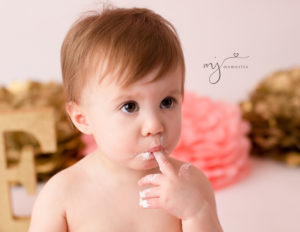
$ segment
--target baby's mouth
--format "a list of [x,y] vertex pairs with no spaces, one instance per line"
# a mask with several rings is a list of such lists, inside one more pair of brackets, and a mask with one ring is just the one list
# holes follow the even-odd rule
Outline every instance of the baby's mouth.
[[139,154],[137,155],[138,159],[140,157],[144,160],[150,160],[155,159],[153,152],[162,151],[164,150],[164,145],[163,147],[164,142],[163,140],[163,136],[161,136],[160,139],[160,143],[161,145],[154,147],[147,151]]
[[153,152],[145,152],[138,154],[137,157],[140,157],[144,160],[150,160],[155,159],[154,154],[153,156]]

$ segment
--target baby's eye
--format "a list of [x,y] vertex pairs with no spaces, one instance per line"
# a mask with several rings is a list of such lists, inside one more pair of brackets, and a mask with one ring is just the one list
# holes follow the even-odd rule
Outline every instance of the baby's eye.
[[176,99],[172,97],[167,97],[162,101],[161,105],[163,105],[162,108],[170,108],[176,103]]
[[123,111],[126,113],[132,113],[136,111],[137,109],[138,108],[136,103],[134,102],[129,102],[125,104],[124,104],[121,109]]

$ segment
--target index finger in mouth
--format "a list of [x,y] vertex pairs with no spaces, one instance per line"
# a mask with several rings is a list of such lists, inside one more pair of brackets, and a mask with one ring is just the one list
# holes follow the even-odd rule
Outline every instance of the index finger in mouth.
[[173,166],[168,159],[163,153],[159,151],[160,152],[153,152],[153,154],[159,166],[161,172],[166,175],[172,176],[176,175],[176,172]]

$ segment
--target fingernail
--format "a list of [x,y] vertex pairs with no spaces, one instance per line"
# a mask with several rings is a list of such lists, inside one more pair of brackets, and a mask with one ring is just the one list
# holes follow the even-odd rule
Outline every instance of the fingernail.
[[139,205],[144,208],[148,208],[149,206],[149,202],[148,204],[147,200],[139,199]]

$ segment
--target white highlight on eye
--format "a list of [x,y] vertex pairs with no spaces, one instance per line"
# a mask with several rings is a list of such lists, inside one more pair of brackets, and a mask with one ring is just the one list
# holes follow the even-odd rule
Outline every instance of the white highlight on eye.
[[139,205],[144,208],[148,208],[150,206],[147,200],[145,200],[139,199]]

